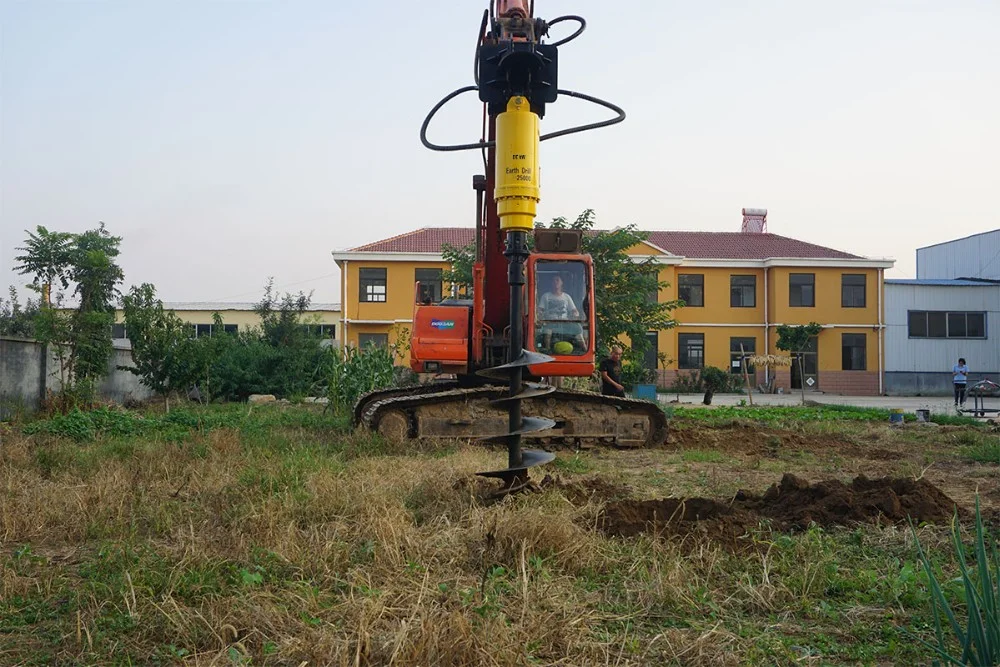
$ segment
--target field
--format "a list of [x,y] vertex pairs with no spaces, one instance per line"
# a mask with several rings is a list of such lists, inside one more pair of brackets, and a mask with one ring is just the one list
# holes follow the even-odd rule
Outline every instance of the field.
[[950,581],[956,570],[947,535],[954,500],[966,515],[978,495],[989,518],[1000,510],[1000,435],[957,419],[941,425],[890,427],[882,411],[823,408],[677,409],[669,445],[659,449],[560,451],[554,463],[536,473],[536,490],[497,501],[476,471],[495,468],[502,455],[473,444],[406,446],[351,432],[344,421],[309,406],[231,406],[138,413],[107,410],[0,428],[0,664],[382,665],[927,664],[934,635],[927,581],[917,558],[915,533]]

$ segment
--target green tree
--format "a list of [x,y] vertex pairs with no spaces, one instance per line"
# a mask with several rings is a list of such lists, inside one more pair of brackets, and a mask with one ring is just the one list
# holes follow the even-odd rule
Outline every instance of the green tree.
[[468,293],[472,289],[473,279],[473,265],[475,261],[475,243],[460,248],[445,242],[442,246],[442,259],[449,264],[449,268],[442,272],[442,283],[449,283],[460,291]]
[[250,394],[274,394],[281,397],[315,395],[326,390],[332,360],[325,339],[309,331],[307,315],[312,296],[303,293],[278,295],[273,288],[273,281],[268,280],[262,299],[254,307],[261,321],[261,326],[242,330],[237,334],[225,334],[221,318],[216,313],[212,336],[197,338],[197,358],[200,369],[199,389],[203,398],[221,398],[227,400],[245,400]]
[[[81,400],[90,402],[97,379],[106,374],[113,349],[111,334],[119,285],[123,279],[123,272],[116,262],[121,238],[111,236],[102,222],[98,228],[75,234],[51,232],[39,225],[35,234],[30,232],[15,270],[24,275],[32,275],[33,285],[42,295],[42,306],[35,318],[34,336],[46,346],[53,346],[60,364],[64,408]],[[52,287],[57,284],[66,289],[72,284],[78,304],[73,311],[62,311],[52,308]]]
[[72,342],[75,359],[74,370],[76,382],[88,386],[105,375],[113,352],[113,345],[110,334],[115,318],[115,303],[120,295],[118,287],[124,278],[123,272],[116,262],[122,238],[109,235],[104,223],[100,223],[99,227],[75,236],[70,255],[69,279],[77,284],[74,292],[78,305],[72,317]]
[[703,401],[703,405],[711,405],[715,392],[724,390],[729,385],[729,374],[719,368],[712,366],[706,366],[701,371],[701,377],[705,391]]
[[804,382],[804,370],[802,353],[809,344],[811,339],[819,334],[822,329],[821,325],[815,322],[811,322],[806,325],[782,325],[777,328],[778,340],[776,345],[779,350],[791,352],[797,360],[800,376],[800,384],[802,403],[805,403]]
[[627,250],[647,240],[649,235],[632,225],[610,230],[593,231],[596,218],[593,209],[586,209],[571,223],[564,217],[554,218],[549,227],[575,229],[584,232],[582,245],[584,250],[594,261],[596,341],[598,352],[605,355],[612,344],[627,335],[632,344],[624,355],[627,363],[640,366],[649,345],[646,334],[650,331],[667,329],[677,326],[671,312],[682,304],[678,301],[659,301],[659,293],[668,283],[659,280],[659,266],[652,257],[637,261],[627,254]]
[[65,289],[69,286],[68,274],[72,261],[73,234],[60,232],[51,232],[39,224],[34,233],[24,230],[28,236],[24,246],[16,248],[24,253],[15,257],[15,261],[20,263],[13,268],[21,275],[28,275],[32,277],[32,288],[40,293],[42,307],[50,307],[52,302],[52,287],[58,283]]
[[130,290],[122,299],[125,324],[132,347],[133,366],[123,368],[139,377],[141,382],[164,399],[166,409],[169,413],[169,394],[178,391],[185,391],[202,379],[202,368],[198,362],[200,356],[196,340],[191,337],[191,325],[184,322],[173,312],[165,310],[161,300],[157,299],[154,285],[144,284]]
[[274,290],[272,277],[268,279],[262,300],[255,305],[254,310],[261,320],[261,330],[264,340],[272,346],[294,346],[309,338],[308,330],[302,326],[302,321],[311,303],[311,296],[301,292],[295,295],[288,293],[280,297]]
[[17,290],[12,285],[9,289],[9,299],[5,300],[0,296],[0,335],[17,336],[30,338],[34,336],[35,322],[40,303],[29,298],[22,307]]

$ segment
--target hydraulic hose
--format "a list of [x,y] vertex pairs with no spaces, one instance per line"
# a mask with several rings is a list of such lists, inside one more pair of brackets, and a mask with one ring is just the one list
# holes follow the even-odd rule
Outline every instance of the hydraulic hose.
[[[605,100],[579,92],[569,90],[559,89],[558,94],[576,98],[604,107],[616,113],[616,117],[605,120],[573,127],[541,135],[540,142],[560,137],[610,126],[620,123],[626,119],[626,113],[621,107]],[[463,94],[474,91],[478,91],[478,86],[470,85],[455,90],[448,94],[433,107],[423,121],[420,132],[420,138],[423,145],[430,150],[446,152],[482,149],[494,146],[495,142],[481,140],[474,143],[447,145],[434,144],[427,139],[427,130],[432,119],[443,106],[453,99]]]

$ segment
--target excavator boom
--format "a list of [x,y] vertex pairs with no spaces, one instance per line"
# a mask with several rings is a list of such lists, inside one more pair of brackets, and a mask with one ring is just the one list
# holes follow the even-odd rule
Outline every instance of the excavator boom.
[[[422,373],[446,373],[458,377],[453,383],[380,391],[361,398],[355,408],[355,423],[394,438],[474,438],[507,445],[508,468],[481,474],[501,478],[510,489],[527,483],[527,468],[553,459],[549,452],[521,450],[522,440],[539,444],[607,442],[623,446],[649,446],[664,442],[668,428],[665,415],[655,403],[559,389],[539,382],[544,377],[591,376],[596,360],[593,261],[581,249],[581,233],[570,230],[535,230],[536,207],[540,199],[539,142],[621,122],[625,112],[609,102],[558,87],[558,47],[576,38],[587,25],[580,16],[564,16],[548,21],[535,17],[533,0],[492,0],[481,24],[475,59],[476,84],[455,90],[434,107],[421,128],[421,141],[434,151],[482,150],[487,173],[472,179],[477,198],[472,296],[468,299],[446,299],[438,303],[421,303],[418,284],[411,349],[411,368]],[[454,96],[475,91],[484,106],[484,133],[479,142],[448,146],[433,144],[427,138],[427,128],[435,113]],[[577,97],[617,112],[616,118],[543,135],[539,131],[547,107],[562,95]],[[578,30],[560,41],[545,42],[550,27],[566,21],[577,22]]]

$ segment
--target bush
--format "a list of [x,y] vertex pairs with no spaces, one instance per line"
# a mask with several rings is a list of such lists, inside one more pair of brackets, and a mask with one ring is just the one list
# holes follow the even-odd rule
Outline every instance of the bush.
[[643,366],[641,361],[627,360],[622,363],[622,383],[627,390],[631,390],[638,384],[648,384],[655,383],[656,377],[656,371]]
[[251,330],[234,335],[215,336],[205,339],[202,356],[206,358],[205,382],[202,388],[209,397],[230,401],[244,401],[250,394],[273,394],[280,397],[292,397],[322,394],[326,386],[332,361],[331,350],[322,348],[318,339],[306,336],[287,344],[273,344],[261,337],[258,331]]
[[331,359],[328,389],[328,398],[334,411],[340,413],[350,410],[361,396],[377,389],[395,386],[397,372],[394,364],[395,350],[373,345],[360,349],[351,347],[330,350]]
[[706,406],[711,404],[713,396],[716,391],[723,391],[729,383],[729,377],[724,371],[716,367],[709,366],[702,369],[701,374],[702,383],[705,389],[703,402]]

